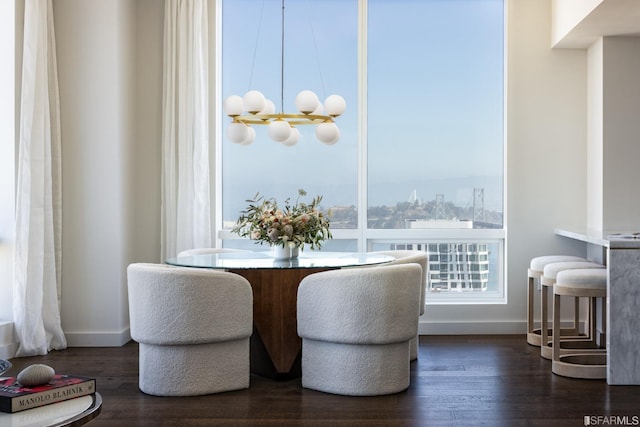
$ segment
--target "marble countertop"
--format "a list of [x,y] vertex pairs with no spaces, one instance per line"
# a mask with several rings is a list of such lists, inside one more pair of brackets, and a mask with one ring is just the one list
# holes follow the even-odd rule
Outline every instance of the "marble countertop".
[[617,230],[613,231],[602,231],[586,229],[568,228],[557,228],[554,234],[561,236],[609,248],[620,249],[629,249],[640,248],[640,231]]

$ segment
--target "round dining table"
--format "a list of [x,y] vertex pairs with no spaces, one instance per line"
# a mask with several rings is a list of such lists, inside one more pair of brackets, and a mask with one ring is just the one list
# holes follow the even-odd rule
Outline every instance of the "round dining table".
[[393,257],[375,253],[361,252],[357,253],[314,251],[301,251],[297,258],[286,260],[275,259],[271,252],[245,251],[223,252],[171,258],[166,260],[167,264],[176,266],[225,270],[245,277],[251,285],[253,292],[253,333],[251,339],[251,372],[280,381],[301,376],[301,356],[302,344],[297,332],[296,310],[297,306],[297,290],[302,279],[308,275],[324,271],[343,268],[371,266],[392,261]]

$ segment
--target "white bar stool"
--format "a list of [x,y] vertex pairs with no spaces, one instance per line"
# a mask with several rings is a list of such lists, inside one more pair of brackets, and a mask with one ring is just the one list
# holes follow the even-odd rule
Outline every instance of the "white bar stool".
[[528,291],[527,326],[527,341],[530,345],[541,346],[541,328],[535,328],[534,319],[534,292],[536,288],[536,281],[539,281],[543,273],[544,267],[548,264],[562,262],[577,262],[581,261],[586,262],[587,260],[583,258],[575,256],[559,255],[550,255],[532,258],[528,270]]
[[552,372],[558,375],[575,378],[594,379],[606,379],[606,363],[607,355],[605,346],[597,346],[592,350],[562,354],[560,335],[557,330],[560,322],[561,296],[586,297],[590,299],[590,310],[593,314],[590,323],[590,333],[594,340],[595,345],[596,314],[595,310],[597,298],[602,298],[602,321],[605,325],[606,313],[607,279],[607,269],[576,269],[559,272],[554,287],[553,318],[553,345]]
[[[580,269],[605,269],[604,265],[587,261],[576,261],[572,262],[563,262],[547,264],[543,270],[543,274],[540,280],[542,286],[541,293],[541,344],[541,356],[546,359],[552,359],[552,343],[549,336],[548,313],[548,307],[549,289],[554,287],[557,275],[562,271]],[[566,342],[566,346],[581,348],[590,348],[591,337],[585,334],[580,334],[579,319],[579,298],[574,298],[574,315],[573,326],[569,328],[560,328],[560,337],[563,343]],[[593,314],[590,310],[589,315],[589,319],[593,318]]]

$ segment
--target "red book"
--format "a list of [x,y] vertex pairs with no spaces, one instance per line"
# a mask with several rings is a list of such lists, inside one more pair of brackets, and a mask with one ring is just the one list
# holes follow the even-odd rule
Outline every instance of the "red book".
[[56,374],[52,380],[48,383],[43,385],[31,387],[26,387],[17,382],[16,377],[10,377],[0,378],[0,411],[11,413],[42,406],[62,401],[95,393],[96,389],[96,384],[95,379],[80,376]]

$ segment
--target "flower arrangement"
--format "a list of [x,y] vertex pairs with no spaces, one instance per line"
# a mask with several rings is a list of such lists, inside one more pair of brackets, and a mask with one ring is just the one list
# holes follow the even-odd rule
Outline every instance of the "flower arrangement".
[[290,198],[286,199],[281,209],[275,199],[266,199],[258,193],[252,199],[246,200],[249,205],[241,214],[235,226],[231,231],[243,237],[249,237],[253,240],[266,243],[272,246],[280,245],[283,247],[302,248],[304,244],[309,244],[311,249],[320,249],[323,241],[332,237],[329,227],[330,223],[329,218],[317,209],[323,197],[318,195],[308,204],[300,201],[300,197],[307,195],[305,190],[299,189],[295,204],[291,204]]

